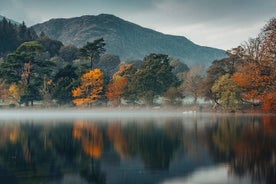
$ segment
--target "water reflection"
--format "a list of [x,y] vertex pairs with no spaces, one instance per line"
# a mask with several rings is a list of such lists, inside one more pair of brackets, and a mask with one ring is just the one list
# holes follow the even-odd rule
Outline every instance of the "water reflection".
[[210,183],[214,182],[221,183],[233,182],[246,183],[276,183],[276,116],[231,116],[227,117],[221,116],[198,116],[190,117],[134,119],[108,119],[63,121],[59,120],[40,123],[36,120],[32,121],[17,122],[9,120],[3,120],[0,124],[0,181],[6,183],[176,183],[201,181],[201,183]]

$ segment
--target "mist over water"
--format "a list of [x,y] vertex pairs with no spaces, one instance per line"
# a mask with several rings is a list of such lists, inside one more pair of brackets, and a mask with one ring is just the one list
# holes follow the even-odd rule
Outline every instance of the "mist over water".
[[97,119],[130,118],[162,118],[167,117],[165,118],[174,117],[193,116],[196,114],[195,112],[171,111],[156,110],[148,109],[143,110],[139,109],[140,110],[134,109],[122,109],[124,110],[116,109],[87,109],[41,109],[37,110],[33,109],[22,110],[0,110],[0,119],[5,119],[10,120],[14,119],[21,120],[31,119],[38,120],[61,119],[65,120],[80,119],[92,119],[90,118]]

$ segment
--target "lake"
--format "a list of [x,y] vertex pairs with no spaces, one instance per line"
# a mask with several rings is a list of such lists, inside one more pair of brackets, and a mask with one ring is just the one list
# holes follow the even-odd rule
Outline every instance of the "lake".
[[56,110],[20,111],[13,111],[1,110],[0,115],[0,183],[15,184],[82,184],[94,183],[121,184],[178,184],[182,183],[203,184],[239,183],[243,184],[256,183],[276,183],[276,115],[218,114],[187,112],[132,111],[126,112],[120,111],[80,110],[60,111]]

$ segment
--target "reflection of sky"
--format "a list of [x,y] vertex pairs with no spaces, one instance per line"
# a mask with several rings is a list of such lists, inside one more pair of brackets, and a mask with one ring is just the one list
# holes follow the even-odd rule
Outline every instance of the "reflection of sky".
[[229,168],[225,165],[220,165],[216,166],[213,166],[196,170],[195,172],[190,175],[186,177],[181,178],[177,178],[164,181],[162,184],[184,184],[182,183],[189,184],[234,184],[232,183],[246,184],[251,183],[250,179],[248,178],[238,178],[234,177],[228,172]]
[[171,160],[171,162],[168,170],[155,170],[145,169],[143,162],[140,158],[124,159],[116,158],[121,160],[118,162],[114,161],[110,161],[110,157],[113,157],[111,153],[103,155],[101,167],[103,172],[106,173],[107,184],[119,184],[123,183],[136,184],[146,184],[144,183],[153,184],[162,183],[162,181],[169,181],[179,177],[188,176],[199,168],[204,167],[209,167],[214,164],[212,160],[211,155],[209,155],[208,151],[200,146],[198,146],[197,150],[200,154],[198,158],[193,158],[192,153],[184,153],[180,150],[175,154],[175,158]]
[[65,174],[63,177],[62,181],[54,182],[49,183],[52,184],[87,184],[89,183],[84,180],[86,179],[81,178],[81,176],[77,174]]

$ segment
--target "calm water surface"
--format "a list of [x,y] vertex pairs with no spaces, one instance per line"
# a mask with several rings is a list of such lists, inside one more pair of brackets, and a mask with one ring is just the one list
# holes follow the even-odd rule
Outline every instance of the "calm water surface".
[[22,112],[2,112],[0,116],[0,183],[15,184],[86,184],[91,183],[126,184],[178,184],[182,183],[201,184],[239,183],[243,184],[256,183],[276,183],[276,116],[270,115],[263,115],[249,116],[243,115],[199,114],[179,113],[161,114],[147,112],[146,114],[133,112],[124,114],[120,112],[106,113],[102,112],[101,117],[99,112],[65,113],[61,116],[56,112],[30,114]]

